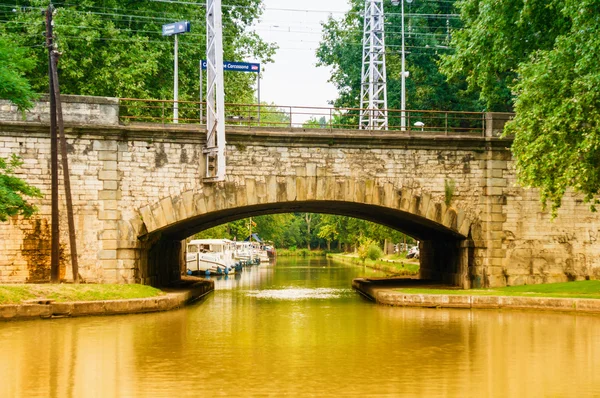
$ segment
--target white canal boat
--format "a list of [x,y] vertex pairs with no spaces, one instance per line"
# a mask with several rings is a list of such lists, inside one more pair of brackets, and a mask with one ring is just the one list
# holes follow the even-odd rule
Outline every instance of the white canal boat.
[[235,270],[235,263],[233,255],[235,250],[235,242],[225,239],[199,239],[188,242],[186,250],[186,267],[189,272],[205,275],[207,270],[212,275],[234,274]]

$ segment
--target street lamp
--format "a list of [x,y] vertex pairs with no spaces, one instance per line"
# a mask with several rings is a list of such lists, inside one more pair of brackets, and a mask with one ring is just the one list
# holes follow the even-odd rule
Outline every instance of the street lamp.
[[413,0],[391,0],[391,4],[395,6],[401,4],[401,68],[401,128],[404,132],[406,129],[406,78],[409,74],[405,69],[405,39],[404,16],[404,1],[411,4]]

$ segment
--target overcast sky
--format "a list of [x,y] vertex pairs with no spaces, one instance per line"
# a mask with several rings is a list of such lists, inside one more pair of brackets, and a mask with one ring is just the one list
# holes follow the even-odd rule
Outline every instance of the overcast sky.
[[328,82],[330,75],[329,68],[316,67],[317,59],[315,53],[321,38],[321,22],[326,20],[331,11],[335,11],[332,16],[339,18],[350,8],[347,0],[304,0],[300,1],[280,0],[264,0],[266,10],[255,28],[264,40],[275,43],[280,47],[274,58],[274,63],[263,66],[263,79],[261,83],[261,101],[281,105],[329,107],[328,102],[337,98],[337,92],[334,86]]

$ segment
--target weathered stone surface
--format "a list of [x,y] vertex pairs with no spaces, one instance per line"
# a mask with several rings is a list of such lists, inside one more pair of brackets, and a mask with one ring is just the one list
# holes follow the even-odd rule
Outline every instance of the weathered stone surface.
[[[74,204],[79,218],[77,235],[80,242],[80,272],[86,281],[123,282],[123,278],[151,280],[156,277],[160,266],[150,264],[145,256],[157,239],[153,234],[218,211],[283,202],[302,209],[302,201],[338,202],[359,213],[365,211],[364,205],[383,206],[394,213],[455,234],[453,239],[466,238],[473,242],[473,253],[466,270],[447,270],[448,278],[466,277],[474,284],[497,285],[600,278],[600,216],[589,212],[588,207],[569,191],[555,220],[540,209],[538,192],[517,187],[513,162],[510,157],[509,142],[493,137],[465,140],[460,138],[436,139],[405,137],[394,134],[365,136],[351,131],[333,132],[324,137],[299,131],[272,130],[268,132],[228,129],[227,165],[228,173],[226,183],[204,184],[200,174],[203,142],[192,126],[162,127],[117,126],[108,119],[100,125],[100,119],[90,115],[85,128],[72,124],[68,130]],[[48,225],[50,206],[49,142],[46,125],[32,119],[24,123],[11,118],[12,107],[2,105],[7,111],[0,111],[0,156],[7,156],[17,148],[25,163],[17,174],[40,188],[46,196],[37,202],[41,212],[32,220],[15,219],[0,226],[0,282],[22,282],[44,273],[39,271],[49,264]],[[112,264],[116,239],[118,249],[127,249],[127,245],[140,254],[128,271]],[[79,115],[95,113],[88,97],[73,107],[74,120],[82,120]],[[446,198],[445,181],[455,181],[453,197]],[[61,219],[61,240],[67,241],[66,220]],[[117,102],[106,100],[105,106],[114,106]],[[451,198],[449,208],[443,202]],[[326,210],[338,210],[331,205]]]

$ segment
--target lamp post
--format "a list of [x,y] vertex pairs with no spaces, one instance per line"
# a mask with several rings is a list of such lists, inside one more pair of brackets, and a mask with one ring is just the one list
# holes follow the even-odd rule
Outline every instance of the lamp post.
[[396,6],[401,3],[401,130],[406,130],[406,78],[409,74],[405,68],[405,38],[404,15],[404,1],[411,4],[413,0],[391,0],[392,5]]

